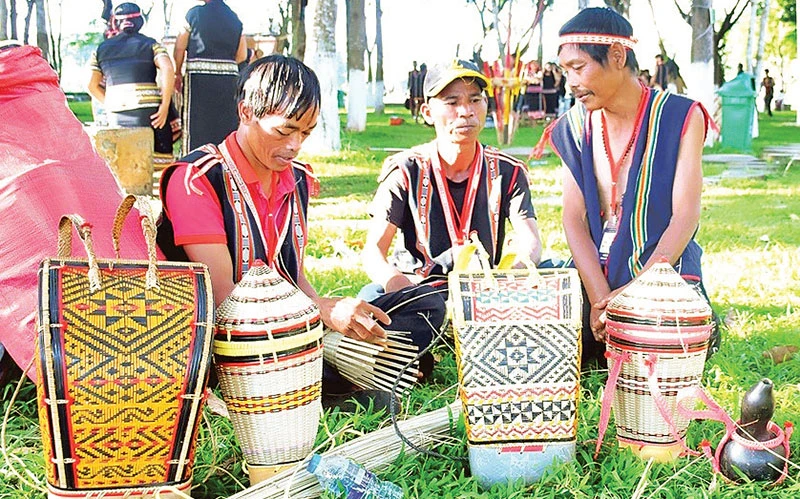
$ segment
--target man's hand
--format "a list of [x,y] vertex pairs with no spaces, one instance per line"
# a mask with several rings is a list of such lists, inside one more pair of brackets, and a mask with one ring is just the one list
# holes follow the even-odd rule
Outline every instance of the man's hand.
[[385,341],[387,334],[379,322],[387,325],[392,322],[387,314],[377,307],[360,299],[349,298],[320,298],[320,310],[323,321],[326,326],[351,338],[374,343],[380,343]]
[[604,297],[593,304],[590,313],[590,327],[595,338],[599,342],[605,342],[607,336],[605,328],[606,318],[606,307],[628,284],[612,291]]
[[174,81],[174,90],[175,92],[182,93],[182,88],[183,82],[182,75],[176,73]]
[[150,115],[152,127],[156,129],[164,127],[167,121],[169,109],[169,105],[162,103],[159,107],[156,113]]

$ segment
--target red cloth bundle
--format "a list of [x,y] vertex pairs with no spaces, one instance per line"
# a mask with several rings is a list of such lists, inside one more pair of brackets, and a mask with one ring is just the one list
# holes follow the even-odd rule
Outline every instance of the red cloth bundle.
[[[94,226],[96,234],[110,234],[116,209],[123,196],[108,166],[95,152],[88,136],[68,107],[56,75],[36,47],[23,46],[0,50],[0,154],[0,295],[0,341],[22,369],[28,368],[33,357],[36,338],[35,320],[37,308],[37,269],[41,260],[56,253],[58,222],[63,214],[79,213]],[[136,217],[130,217],[122,232],[122,258],[146,259],[146,245]],[[97,239],[95,248],[99,254],[114,255],[111,237]],[[83,254],[80,244],[73,241],[75,255]],[[35,369],[28,369],[28,376],[36,378]]]

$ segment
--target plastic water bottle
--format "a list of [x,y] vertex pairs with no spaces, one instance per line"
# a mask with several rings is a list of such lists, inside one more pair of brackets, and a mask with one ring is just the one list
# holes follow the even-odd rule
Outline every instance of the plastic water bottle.
[[309,462],[307,470],[316,476],[321,486],[326,490],[335,494],[342,494],[343,490],[345,499],[403,499],[403,493],[402,488],[393,483],[381,480],[372,472],[342,456],[337,455],[325,456],[314,454]]

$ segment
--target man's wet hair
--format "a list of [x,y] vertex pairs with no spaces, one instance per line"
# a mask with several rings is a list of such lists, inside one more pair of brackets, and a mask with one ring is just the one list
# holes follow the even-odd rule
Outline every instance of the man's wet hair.
[[297,59],[278,54],[273,54],[256,60],[246,67],[240,76],[238,85],[237,102],[242,102],[253,111],[254,118],[259,119],[267,115],[281,115],[287,118],[299,118],[309,111],[315,112],[320,108],[321,94],[319,81],[314,71]]
[[[633,29],[629,21],[615,11],[609,8],[585,8],[563,25],[559,32],[559,36],[576,33],[586,33],[614,35],[628,37],[633,37]],[[580,51],[586,52],[592,59],[605,66],[608,58],[609,45],[581,43],[577,45]],[[626,48],[626,65],[634,74],[638,74],[639,67],[634,51]]]

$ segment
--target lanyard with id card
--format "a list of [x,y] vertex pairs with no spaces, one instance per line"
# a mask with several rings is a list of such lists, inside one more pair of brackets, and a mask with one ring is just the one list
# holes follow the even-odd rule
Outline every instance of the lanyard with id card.
[[604,223],[602,236],[599,251],[600,265],[605,266],[607,262],[610,249],[616,237],[619,227],[623,194],[617,202],[617,185],[620,173],[626,158],[632,150],[640,129],[642,117],[647,99],[647,91],[642,84],[640,99],[634,128],[623,152],[619,160],[614,160],[611,150],[605,113],[601,111],[602,135],[604,150],[610,166],[612,183],[611,194],[611,217]]
[[609,220],[604,223],[603,231],[599,251],[600,263],[604,267],[607,261],[611,246],[616,237],[618,229],[618,218],[615,212]]

